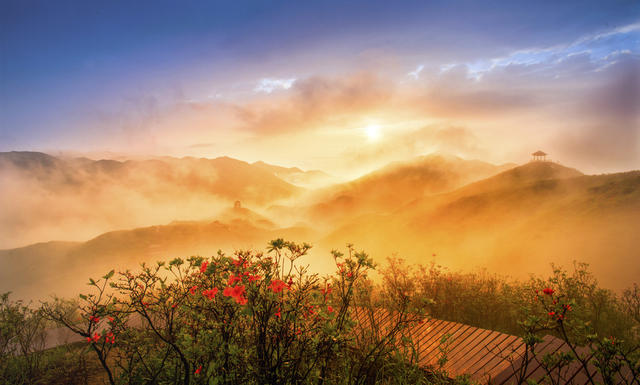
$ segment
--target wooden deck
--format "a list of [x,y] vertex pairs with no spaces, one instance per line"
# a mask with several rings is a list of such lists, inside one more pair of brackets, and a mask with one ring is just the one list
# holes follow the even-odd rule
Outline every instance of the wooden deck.
[[[536,357],[528,356],[525,373],[524,366],[525,345],[520,337],[453,322],[433,319],[425,319],[403,330],[402,335],[411,338],[420,364],[427,368],[436,368],[442,353],[439,348],[440,342],[445,335],[449,334],[448,360],[442,369],[452,378],[463,375],[468,375],[474,380],[483,384],[500,385],[508,385],[517,384],[520,378],[535,380],[542,384],[545,377],[550,374],[562,384],[585,385],[589,383],[589,375],[597,383],[602,383],[602,378],[594,365],[588,364],[586,370],[578,360],[560,368],[556,367],[546,368],[540,364],[544,355],[556,352],[570,352],[570,347],[562,340],[550,335],[545,336],[535,349]],[[394,316],[384,310],[378,310],[372,313],[357,308],[352,314],[359,327],[383,335],[393,323]],[[624,379],[618,376],[617,383],[632,383],[634,377],[628,369],[622,371]],[[580,348],[577,353],[588,358],[590,350],[586,348]]]

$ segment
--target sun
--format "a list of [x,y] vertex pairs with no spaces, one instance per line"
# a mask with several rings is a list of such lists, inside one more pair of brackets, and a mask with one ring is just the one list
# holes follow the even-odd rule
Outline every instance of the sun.
[[380,139],[382,135],[380,126],[376,124],[371,124],[365,127],[364,128],[364,132],[369,141],[376,141]]

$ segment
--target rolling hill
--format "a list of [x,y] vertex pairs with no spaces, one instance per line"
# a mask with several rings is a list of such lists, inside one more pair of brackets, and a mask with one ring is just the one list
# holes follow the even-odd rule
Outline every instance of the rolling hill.
[[154,226],[108,232],[84,242],[51,242],[32,245],[25,247],[0,251],[0,265],[3,269],[3,278],[0,282],[0,293],[11,290],[17,298],[42,299],[54,293],[60,296],[72,296],[84,289],[89,277],[97,278],[112,269],[121,270],[137,268],[141,262],[153,263],[160,260],[193,255],[213,255],[220,249],[226,252],[244,248],[264,249],[268,241],[280,237],[303,240],[317,238],[316,234],[310,229],[301,227],[281,228],[273,228],[272,224],[262,222],[259,215],[247,209],[233,209],[224,216],[230,222],[212,221],[176,221],[166,225]]
[[521,278],[548,268],[551,262],[569,267],[573,260],[590,263],[605,285],[619,289],[635,281],[640,274],[638,263],[640,246],[637,231],[640,220],[640,172],[588,176],[553,163],[530,163],[448,193],[418,199],[399,209],[386,214],[364,215],[334,231],[320,243],[326,245],[353,242],[360,248],[375,251],[378,260],[395,252],[413,262],[426,263],[434,259],[447,266],[459,269],[479,267]]
[[474,181],[482,179],[513,167],[509,164],[497,166],[492,164],[475,160],[466,160],[456,157],[440,155],[430,155],[417,158],[409,162],[396,162],[350,182],[333,186],[322,191],[318,194],[317,203],[309,209],[308,216],[315,221],[328,222],[333,225],[363,214],[387,213],[417,199],[452,190]]
[[261,166],[226,157],[211,159],[185,158],[166,158],[134,161],[92,160],[85,158],[61,158],[37,152],[0,152],[0,183],[2,187],[0,198],[0,248],[15,247],[43,240],[60,239],[72,241],[85,239],[113,229],[137,227],[169,222],[176,219],[199,220],[214,218],[218,212],[237,200],[255,206],[267,205],[296,196],[305,190],[277,177],[273,171]]
[[[0,284],[0,292],[11,289],[24,298],[41,298],[53,292],[60,295],[69,295],[78,291],[89,276],[96,276],[113,268],[122,269],[136,266],[140,262],[197,254],[208,255],[220,249],[228,251],[238,248],[263,248],[267,241],[280,237],[315,244],[309,260],[319,272],[328,266],[329,251],[351,243],[368,252],[379,262],[394,253],[413,263],[429,263],[433,260],[452,269],[486,268],[490,271],[523,278],[532,273],[547,272],[551,262],[568,267],[575,260],[589,263],[604,285],[617,289],[628,286],[640,276],[637,229],[640,218],[640,171],[602,175],[584,175],[577,170],[548,162],[534,162],[516,167],[491,165],[486,163],[438,156],[419,158],[416,162],[394,164],[351,182],[318,191],[314,206],[281,206],[259,213],[244,207],[244,201],[234,206],[228,204],[203,220],[173,220],[162,226],[133,226],[128,230],[110,231],[84,242],[49,242],[8,250],[0,250],[0,264],[6,277]],[[39,156],[27,160],[28,170],[66,170],[56,158]],[[86,167],[108,168],[110,173],[122,173],[122,163],[77,160]],[[299,222],[283,227],[281,218],[288,214]],[[231,169],[235,168],[233,159],[217,160]],[[188,169],[195,169],[200,160],[187,159]],[[22,160],[18,160],[15,167],[23,167]],[[180,203],[174,203],[177,210],[181,209]]]

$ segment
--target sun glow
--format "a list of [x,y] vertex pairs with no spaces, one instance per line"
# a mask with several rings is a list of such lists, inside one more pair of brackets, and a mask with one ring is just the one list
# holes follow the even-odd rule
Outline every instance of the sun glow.
[[365,127],[364,128],[364,132],[369,141],[376,141],[380,139],[382,135],[381,130],[379,125],[373,124],[371,124]]

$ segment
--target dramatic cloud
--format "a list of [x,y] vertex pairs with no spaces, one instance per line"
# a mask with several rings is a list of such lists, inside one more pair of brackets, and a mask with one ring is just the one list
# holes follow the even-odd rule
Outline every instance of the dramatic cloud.
[[360,73],[340,78],[313,77],[296,81],[287,95],[281,98],[263,99],[246,104],[237,106],[237,116],[241,124],[241,128],[262,135],[280,134],[294,131],[307,130],[338,125],[347,117],[366,113],[381,106],[391,98],[394,86],[389,80],[383,80],[372,73]]

